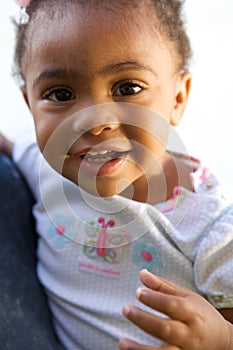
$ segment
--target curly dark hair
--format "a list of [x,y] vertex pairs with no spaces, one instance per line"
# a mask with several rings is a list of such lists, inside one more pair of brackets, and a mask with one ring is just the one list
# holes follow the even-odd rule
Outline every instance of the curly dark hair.
[[[185,23],[183,17],[183,5],[185,0],[114,0],[114,5],[135,8],[143,3],[154,6],[155,11],[155,15],[159,23],[157,30],[168,40],[173,43],[179,59],[178,65],[178,69],[183,71],[188,70],[190,60],[192,56],[192,52],[190,42],[185,29]],[[29,16],[29,22],[25,24],[14,21],[16,32],[16,42],[14,56],[14,62],[13,75],[19,77],[24,81],[22,69],[22,60],[27,49],[30,30],[36,18],[38,9],[43,9],[52,19],[55,14],[56,10],[59,4],[59,11],[61,11],[61,17],[66,16],[66,9],[69,4],[78,4],[84,6],[97,6],[102,2],[107,0],[68,0],[64,1],[54,0],[49,0],[49,7],[48,4],[48,0],[31,0],[31,1],[27,8],[27,12]]]

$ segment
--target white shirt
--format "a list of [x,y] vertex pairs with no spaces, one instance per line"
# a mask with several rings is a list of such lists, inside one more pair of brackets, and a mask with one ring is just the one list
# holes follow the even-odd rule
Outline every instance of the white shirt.
[[14,159],[28,182],[37,202],[33,209],[39,236],[38,251],[38,275],[47,293],[54,320],[54,324],[59,338],[65,349],[72,350],[98,349],[105,350],[118,349],[117,342],[122,337],[129,337],[143,343],[158,345],[160,342],[134,326],[122,316],[121,309],[125,303],[133,303],[139,305],[135,298],[135,291],[140,284],[138,273],[143,267],[158,275],[162,276],[207,297],[217,308],[233,307],[233,206],[223,196],[221,187],[215,177],[205,168],[199,168],[193,175],[195,193],[181,187],[175,188],[171,199],[158,205],[151,205],[130,200],[117,195],[110,198],[98,198],[83,191],[77,186],[54,171],[41,156],[36,144],[29,138],[17,143],[14,150]]

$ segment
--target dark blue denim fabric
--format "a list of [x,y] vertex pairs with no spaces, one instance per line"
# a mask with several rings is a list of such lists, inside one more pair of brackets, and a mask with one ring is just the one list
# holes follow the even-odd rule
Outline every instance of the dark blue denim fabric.
[[58,349],[57,343],[51,323],[51,318],[44,293],[37,279],[35,270],[36,262],[36,236],[34,228],[34,223],[31,213],[33,199],[27,186],[14,164],[6,157],[0,154],[0,350],[10,349],[15,350],[53,350]]

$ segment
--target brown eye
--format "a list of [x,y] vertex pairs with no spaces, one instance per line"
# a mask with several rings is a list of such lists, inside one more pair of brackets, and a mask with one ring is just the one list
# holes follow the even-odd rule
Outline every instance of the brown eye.
[[69,101],[74,99],[74,95],[71,91],[67,89],[61,88],[62,89],[57,89],[48,94],[46,97],[48,99],[55,102],[64,102]]
[[142,86],[141,88],[138,84],[131,83],[129,82],[120,85],[115,92],[114,96],[126,96],[135,94],[141,91],[142,90]]

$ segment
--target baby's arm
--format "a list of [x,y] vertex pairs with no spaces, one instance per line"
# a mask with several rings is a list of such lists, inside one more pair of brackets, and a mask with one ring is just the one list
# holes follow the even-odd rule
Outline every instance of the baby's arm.
[[169,318],[162,318],[139,308],[133,305],[125,305],[123,309],[123,315],[136,325],[148,333],[160,339],[164,343],[159,347],[145,345],[134,342],[128,339],[121,339],[118,347],[122,350],[153,350],[157,349],[172,350],[233,350],[233,325],[224,319],[220,313],[206,300],[197,294],[191,291],[166,280],[155,276],[146,270],[140,271],[140,278],[142,282],[147,288],[139,288],[136,293],[138,300],[153,309],[163,313]]
[[8,157],[12,158],[12,155],[14,143],[7,138],[0,132],[0,151],[1,151],[7,155]]

